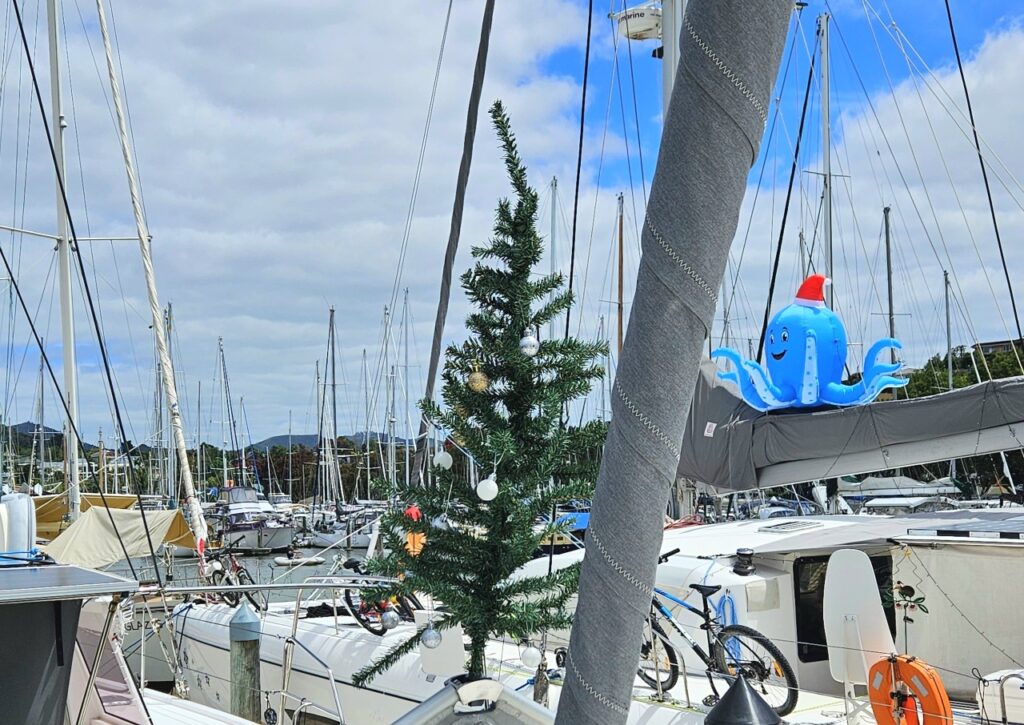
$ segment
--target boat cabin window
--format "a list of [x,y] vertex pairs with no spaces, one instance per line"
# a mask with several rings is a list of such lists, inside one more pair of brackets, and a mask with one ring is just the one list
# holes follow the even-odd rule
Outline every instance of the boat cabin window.
[[[801,662],[817,662],[828,660],[823,614],[824,587],[828,556],[796,558],[794,565],[794,585],[796,604],[797,651]],[[870,557],[880,592],[892,590],[892,558],[886,554]],[[884,609],[891,634],[895,637],[895,611],[891,607]]]

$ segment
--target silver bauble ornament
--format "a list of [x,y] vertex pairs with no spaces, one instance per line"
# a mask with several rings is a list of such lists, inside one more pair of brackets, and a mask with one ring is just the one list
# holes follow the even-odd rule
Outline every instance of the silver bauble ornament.
[[385,629],[389,630],[395,628],[400,623],[401,619],[398,613],[392,609],[387,609],[381,616],[381,623]]
[[430,623],[423,632],[420,638],[420,642],[428,649],[435,649],[440,646],[442,639],[441,633]]
[[538,354],[540,344],[535,336],[528,334],[521,338],[519,342],[520,351],[526,356],[531,358]]

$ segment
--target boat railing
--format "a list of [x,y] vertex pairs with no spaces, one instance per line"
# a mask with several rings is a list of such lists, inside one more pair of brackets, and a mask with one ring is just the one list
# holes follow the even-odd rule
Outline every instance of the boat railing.
[[[282,662],[282,685],[281,710],[284,711],[285,701],[284,693],[288,691],[294,657],[294,650],[297,645],[324,667],[330,680],[333,694],[339,714],[342,712],[340,700],[332,671],[326,663],[316,655],[304,644],[297,639],[299,615],[301,610],[303,592],[307,589],[318,591],[329,589],[332,593],[332,607],[336,631],[338,626],[337,599],[337,590],[393,584],[397,579],[389,577],[365,576],[367,575],[345,576],[328,575],[330,576],[312,576],[305,579],[297,589],[290,634],[285,641]],[[351,617],[355,617],[346,599],[345,604]]]
[[297,591],[300,598],[303,591],[314,587],[318,589],[356,589],[372,587],[386,587],[398,581],[393,577],[375,576],[356,574],[349,576],[312,576],[301,582],[277,582],[245,584],[233,584],[229,583],[188,586],[152,587],[152,591],[147,587],[140,587],[140,593],[154,593],[159,591],[167,595],[204,594],[215,594],[227,591],[243,593],[247,592],[280,591]]
[[1005,725],[1008,723],[1008,719],[1006,707],[1006,703],[1005,686],[1008,681],[1013,680],[1018,680],[1022,682],[1021,689],[1024,689],[1024,670],[1018,670],[1002,675],[999,679],[999,694],[1000,702],[1001,722]]
[[[292,722],[298,722],[298,715],[310,707],[315,708],[328,715],[337,718],[340,724],[344,725],[345,721],[336,682],[333,671],[327,663],[310,648],[305,644],[291,635],[285,641],[285,648],[297,645],[305,651],[309,657],[323,668],[329,680],[336,709],[335,713],[305,698],[300,698],[288,692],[286,688],[281,689],[281,704],[282,714],[284,710],[284,703],[286,699],[292,699],[298,701],[300,705],[292,715]],[[288,656],[289,668],[292,658]]]

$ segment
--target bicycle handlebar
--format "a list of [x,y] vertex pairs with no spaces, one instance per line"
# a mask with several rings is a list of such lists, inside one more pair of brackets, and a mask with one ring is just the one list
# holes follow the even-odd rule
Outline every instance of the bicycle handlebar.
[[658,563],[659,565],[667,562],[668,559],[681,551],[678,547],[662,554],[658,558]]

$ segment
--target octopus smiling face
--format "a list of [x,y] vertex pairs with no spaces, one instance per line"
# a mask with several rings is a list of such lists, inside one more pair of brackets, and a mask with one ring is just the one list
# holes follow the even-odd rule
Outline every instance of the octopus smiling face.
[[[806,369],[812,369],[814,379],[824,381],[840,379],[845,361],[846,345],[845,334],[836,316],[828,308],[791,304],[784,308],[771,320],[766,341],[767,360],[766,366],[773,383],[796,393],[804,382]],[[813,353],[809,353],[808,338],[814,336]]]

